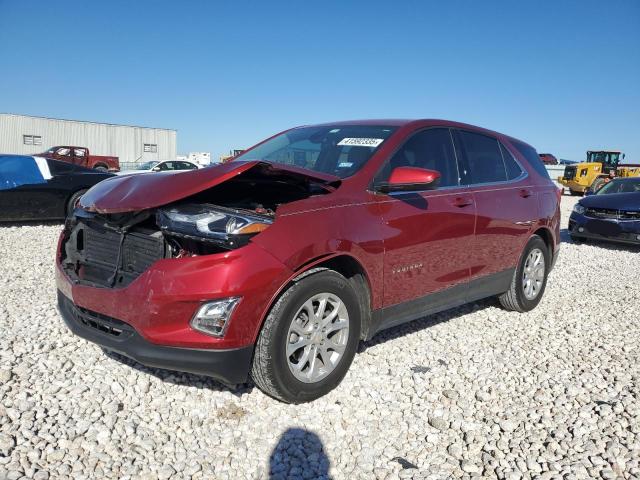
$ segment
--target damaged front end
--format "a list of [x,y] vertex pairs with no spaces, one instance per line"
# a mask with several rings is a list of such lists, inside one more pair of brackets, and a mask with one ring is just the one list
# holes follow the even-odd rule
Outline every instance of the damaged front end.
[[[173,188],[164,198],[170,200],[163,204],[159,191],[168,178],[155,174],[119,178],[98,186],[97,192],[92,189],[83,197],[73,216],[67,219],[63,236],[60,262],[64,272],[75,283],[106,288],[126,287],[159,260],[221,253],[243,247],[254,237],[271,226],[275,220],[277,208],[283,204],[330,192],[336,186],[326,179],[314,178],[256,161],[251,169],[241,163],[237,175],[226,174],[224,180],[204,179],[202,189],[194,191],[192,178],[185,196],[181,197],[177,180],[190,173],[173,176]],[[142,206],[142,210],[133,210],[127,205]],[[114,203],[114,197],[123,197]],[[144,203],[145,191],[149,192]]]

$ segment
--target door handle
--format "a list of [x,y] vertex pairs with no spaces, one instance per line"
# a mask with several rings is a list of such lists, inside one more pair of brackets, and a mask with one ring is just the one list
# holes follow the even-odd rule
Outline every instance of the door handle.
[[460,208],[468,206],[473,204],[473,200],[469,197],[465,197],[459,196],[460,197],[456,197],[451,201],[452,205]]
[[531,196],[532,194],[531,190],[527,189],[522,189],[519,191],[519,195],[523,198],[527,198]]

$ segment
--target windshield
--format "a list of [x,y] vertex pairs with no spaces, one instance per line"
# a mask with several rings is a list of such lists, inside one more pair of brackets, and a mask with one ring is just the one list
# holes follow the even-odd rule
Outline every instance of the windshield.
[[598,152],[590,151],[587,158],[588,162],[595,162],[602,163],[610,165],[617,165],[619,161],[620,153],[616,152],[606,152],[600,151]]
[[154,161],[149,161],[139,165],[138,169],[143,170],[147,170],[151,169],[159,163],[160,162]]
[[635,179],[613,180],[608,183],[599,190],[597,191],[597,195],[603,194],[624,193],[640,192],[640,178]]
[[380,146],[397,128],[387,126],[351,125],[304,127],[294,129],[273,138],[232,160],[260,160],[272,163],[291,165],[308,169],[313,171],[335,175],[342,178],[352,175],[360,169]]

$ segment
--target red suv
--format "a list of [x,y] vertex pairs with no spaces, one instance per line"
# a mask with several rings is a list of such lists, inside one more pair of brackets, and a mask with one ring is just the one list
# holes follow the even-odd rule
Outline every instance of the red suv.
[[84,194],[61,234],[57,255],[57,281],[60,311],[71,331],[109,350],[116,351],[149,366],[208,375],[229,384],[244,383],[249,375],[264,392],[283,401],[296,403],[313,400],[337,386],[347,372],[360,340],[369,339],[381,330],[481,298],[497,296],[505,308],[525,313],[540,302],[559,247],[559,195],[533,147],[508,136],[468,125],[440,120],[376,120],[325,124],[291,129],[264,141],[225,164],[179,174],[158,173],[108,178]]

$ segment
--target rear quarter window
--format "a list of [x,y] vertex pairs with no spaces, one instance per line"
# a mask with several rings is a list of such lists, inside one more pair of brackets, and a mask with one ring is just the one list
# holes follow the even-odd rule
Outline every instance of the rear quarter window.
[[511,140],[512,145],[517,149],[519,153],[523,155],[533,169],[544,178],[550,179],[549,174],[541,160],[538,154],[534,148],[524,143],[515,140]]
[[500,142],[500,148],[503,158],[505,165],[508,180],[513,180],[521,176],[523,172],[521,167],[513,157],[513,156],[505,146]]

